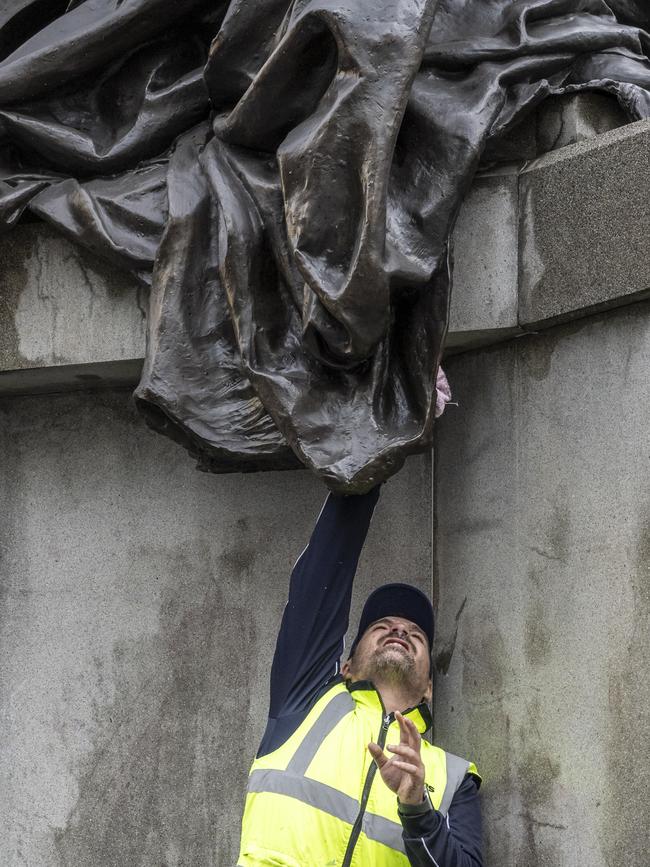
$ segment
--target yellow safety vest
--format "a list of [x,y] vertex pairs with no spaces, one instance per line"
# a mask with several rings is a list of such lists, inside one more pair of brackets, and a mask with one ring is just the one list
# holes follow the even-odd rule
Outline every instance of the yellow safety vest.
[[[374,741],[382,745],[399,742],[399,728],[392,715],[385,714],[379,695],[370,682],[362,682],[349,685],[339,681],[321,696],[297,730],[275,751],[255,760],[250,771],[238,863],[240,867],[408,867],[395,795],[383,782],[367,749],[368,742]],[[423,740],[421,752],[426,770],[425,781],[433,807],[446,814],[454,794],[468,772],[480,780],[475,765],[448,753]],[[426,704],[405,712],[423,733],[428,729],[430,720]]]

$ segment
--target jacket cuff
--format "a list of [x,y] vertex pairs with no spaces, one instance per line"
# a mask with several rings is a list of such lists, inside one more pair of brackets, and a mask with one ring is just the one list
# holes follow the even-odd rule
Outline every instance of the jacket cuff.
[[406,816],[419,816],[430,812],[433,808],[427,793],[425,789],[425,794],[421,803],[417,804],[404,804],[397,800],[398,810],[399,817]]

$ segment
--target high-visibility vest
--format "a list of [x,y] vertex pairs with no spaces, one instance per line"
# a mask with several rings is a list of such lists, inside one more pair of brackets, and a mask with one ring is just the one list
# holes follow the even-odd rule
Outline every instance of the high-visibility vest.
[[[392,714],[385,714],[379,695],[369,682],[347,685],[340,680],[323,694],[297,729],[278,749],[255,760],[250,770],[238,867],[385,867],[410,867],[402,839],[402,827],[397,811],[397,798],[381,778],[367,748],[369,741],[382,745],[400,742],[399,727]],[[454,794],[468,772],[479,778],[475,765],[422,740],[421,753],[426,770],[425,781],[433,807],[446,814]],[[430,727],[430,713],[424,704],[405,712],[423,733]]]

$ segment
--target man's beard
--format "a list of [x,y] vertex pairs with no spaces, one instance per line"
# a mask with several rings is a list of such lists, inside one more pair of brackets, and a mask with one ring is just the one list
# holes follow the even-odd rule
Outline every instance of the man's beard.
[[389,683],[396,685],[412,686],[416,678],[416,668],[415,661],[411,655],[405,652],[396,651],[391,648],[382,647],[376,650],[368,661],[367,671],[369,681]]

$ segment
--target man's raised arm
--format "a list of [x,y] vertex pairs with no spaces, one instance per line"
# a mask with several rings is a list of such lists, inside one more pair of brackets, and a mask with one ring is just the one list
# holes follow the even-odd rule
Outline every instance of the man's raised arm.
[[348,624],[353,579],[379,492],[379,486],[364,495],[344,496],[329,494],[319,516],[308,545],[298,559],[291,574],[288,600],[282,620],[272,667],[269,721],[258,755],[264,755],[284,741],[299,724],[323,685],[338,672],[338,665]]

